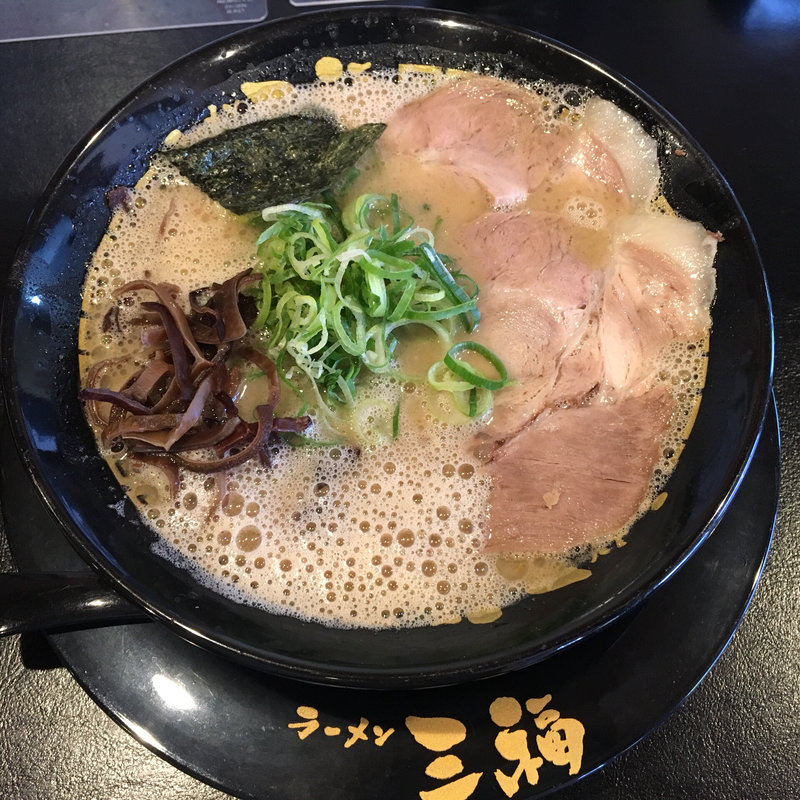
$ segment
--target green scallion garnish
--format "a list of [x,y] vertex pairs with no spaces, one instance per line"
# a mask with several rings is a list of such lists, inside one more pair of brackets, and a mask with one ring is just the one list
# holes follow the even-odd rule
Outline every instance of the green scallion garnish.
[[[276,363],[280,378],[301,394],[296,378],[302,373],[325,406],[354,405],[357,377],[363,367],[377,374],[392,369],[398,329],[408,325],[423,325],[435,331],[448,353],[428,374],[429,383],[438,390],[452,392],[458,408],[469,417],[482,414],[491,406],[491,392],[505,385],[509,377],[499,358],[486,348],[470,341],[454,343],[458,326],[468,333],[474,331],[480,318],[477,306],[478,286],[454,267],[452,260],[436,251],[431,231],[419,226],[400,206],[397,196],[362,195],[341,210],[329,192],[321,203],[292,203],[265,209],[261,214],[267,225],[257,240],[258,254],[263,264],[261,282],[253,291],[259,311],[253,327],[266,333],[266,350]],[[456,357],[464,350],[470,350],[487,360],[499,377],[487,377]],[[399,405],[391,418],[392,436],[398,435]]]

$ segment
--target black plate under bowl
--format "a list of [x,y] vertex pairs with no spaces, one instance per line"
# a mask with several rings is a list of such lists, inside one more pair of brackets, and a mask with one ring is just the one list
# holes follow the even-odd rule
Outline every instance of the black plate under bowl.
[[[750,229],[729,187],[704,152],[670,115],[625,80],[562,45],[533,34],[455,14],[417,9],[336,10],[282,20],[239,33],[187,56],[143,84],[106,117],[75,150],[49,186],[16,258],[3,304],[2,367],[7,408],[18,447],[45,500],[80,553],[123,593],[183,636],[253,666],[287,676],[321,683],[394,688],[454,683],[525,667],[601,628],[666,580],[692,553],[719,521],[741,480],[761,431],[769,395],[772,369],[772,319],[764,275]],[[666,197],[684,215],[725,236],[716,261],[718,278],[706,389],[695,426],[669,484],[667,503],[635,525],[624,548],[594,565],[592,578],[546,595],[527,598],[504,612],[497,623],[475,627],[471,623],[398,631],[341,631],[239,605],[199,585],[188,571],[152,554],[154,537],[98,455],[78,400],[76,336],[85,266],[109,222],[105,193],[115,185],[133,185],[168,132],[198,122],[208,105],[235,97],[243,80],[283,79],[297,83],[315,80],[314,63],[323,54],[389,68],[404,61],[498,73],[512,79],[546,79],[585,85],[633,114],[659,142]]]

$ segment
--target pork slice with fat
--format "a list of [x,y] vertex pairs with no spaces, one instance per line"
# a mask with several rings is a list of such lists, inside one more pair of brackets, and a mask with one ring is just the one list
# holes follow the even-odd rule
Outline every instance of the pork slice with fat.
[[647,393],[612,404],[596,403],[577,408],[557,409],[539,418],[497,450],[487,467],[492,481],[488,522],[489,535],[486,551],[496,553],[564,553],[573,547],[607,542],[636,518],[648,493],[652,472],[659,456],[674,404],[672,396],[664,386],[658,386]]
[[598,97],[592,97],[586,102],[582,115],[582,123],[576,139],[570,146],[565,158],[565,163],[576,167],[592,180],[599,182],[636,203],[646,203],[656,198],[660,175],[656,141],[643,129],[640,123],[613,103]]
[[715,287],[714,261],[717,239],[700,225],[674,216],[652,215],[622,218],[615,227],[615,242],[603,297],[600,321],[600,337],[606,388],[613,395],[641,392],[650,385],[660,355],[670,342],[702,340],[711,324],[710,309]]
[[432,162],[449,165],[460,174],[471,177],[486,186],[498,206],[512,205],[524,199],[530,191],[543,181],[554,164],[561,159],[572,134],[567,128],[547,120],[536,95],[510,82],[488,77],[472,77],[449,83],[420,99],[406,105],[392,117],[378,142],[378,151],[414,155],[423,163]]

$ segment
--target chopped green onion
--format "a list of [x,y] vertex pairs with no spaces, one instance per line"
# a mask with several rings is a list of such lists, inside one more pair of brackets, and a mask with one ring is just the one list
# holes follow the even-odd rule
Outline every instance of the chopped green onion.
[[[491,390],[501,389],[509,383],[508,371],[502,361],[490,350],[482,344],[471,341],[462,341],[450,347],[443,360],[444,364],[456,375],[473,386]],[[471,351],[485,359],[498,374],[498,378],[488,378],[480,373],[468,363],[461,361],[457,357],[462,351]]]
[[392,233],[397,234],[400,230],[400,210],[398,196],[393,192],[390,199],[390,205],[392,220]]
[[[510,383],[505,367],[497,356],[484,346],[470,341],[465,341],[457,344],[450,348],[442,361],[437,362],[430,367],[427,374],[427,380],[430,386],[438,391],[451,393],[453,404],[458,411],[469,418],[480,417],[492,407],[493,391]],[[481,354],[504,378],[501,386],[497,386],[500,381],[486,378],[478,373],[469,365],[458,360],[454,357],[465,348]],[[451,364],[455,364],[456,370],[452,368]]]
[[449,268],[451,260],[435,251],[431,231],[417,226],[400,205],[397,196],[363,195],[341,210],[328,192],[323,203],[290,203],[265,209],[261,214],[268,225],[258,239],[258,253],[263,263],[261,285],[253,290],[259,310],[253,328],[266,332],[267,352],[275,361],[291,358],[295,364],[279,368],[279,377],[298,391],[297,377],[302,372],[329,404],[353,403],[355,379],[363,365],[375,373],[390,367],[396,342],[395,329],[411,324],[432,327],[447,348],[453,343],[455,321],[472,330],[477,322],[477,288],[472,281],[470,294],[461,285],[465,277]]
[[[439,391],[445,391],[455,393],[469,391],[473,388],[472,384],[466,381],[454,380],[452,378],[453,374],[442,360],[433,364],[428,370],[427,377],[428,384],[433,388]],[[449,376],[441,374],[445,371],[450,374]]]
[[[427,370],[427,382],[434,390],[449,394],[452,409],[470,420],[482,416],[492,407],[493,392],[511,383],[503,362],[486,347],[470,340],[454,343],[459,327],[472,333],[481,319],[477,308],[478,288],[473,280],[459,271],[450,257],[436,252],[432,231],[415,225],[395,195],[364,194],[341,210],[329,191],[320,203],[292,203],[265,209],[262,215],[267,226],[258,239],[258,254],[263,264],[260,284],[252,289],[259,310],[253,328],[264,332],[267,352],[275,362],[279,378],[308,403],[309,396],[323,415],[327,407],[352,406],[351,420],[365,441],[377,442],[389,435],[398,437],[400,403],[391,408],[383,401],[357,402],[357,380],[364,366],[374,374],[393,369],[398,329],[410,325],[428,327],[438,336],[444,356]],[[482,358],[497,375],[487,375],[458,357],[468,351]]]
[[473,387],[465,392],[456,392],[452,394],[454,406],[464,415],[472,419],[479,417],[488,411],[492,405],[492,391],[477,387]]
[[270,221],[277,220],[281,214],[292,211],[320,219],[324,217],[322,211],[311,204],[305,204],[289,203],[270,207],[263,209],[261,218],[265,221]]
[[431,275],[439,282],[453,304],[459,304],[463,307],[471,308],[462,315],[462,323],[466,332],[472,332],[477,325],[481,314],[477,311],[476,298],[470,298],[465,291],[455,280],[453,275],[430,244],[424,243],[419,248],[424,257]]
[[394,412],[392,420],[392,438],[394,439],[398,438],[399,430],[400,402],[398,401],[395,406]]

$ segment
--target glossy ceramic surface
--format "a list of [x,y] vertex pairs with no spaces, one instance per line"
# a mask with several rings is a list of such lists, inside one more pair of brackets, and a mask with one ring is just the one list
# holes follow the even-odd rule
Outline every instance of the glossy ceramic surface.
[[[776,416],[772,410],[750,467],[723,520],[684,568],[635,609],[590,639],[525,670],[469,685],[418,691],[367,692],[310,685],[263,675],[190,645],[159,624],[137,624],[59,634],[48,639],[86,691],[127,730],[152,750],[202,779],[240,798],[372,800],[377,797],[416,797],[450,782],[426,774],[426,768],[441,755],[460,758],[464,769],[450,780],[463,780],[460,796],[476,800],[537,799],[593,772],[650,732],[695,688],[729,640],[752,596],[768,552],[777,507],[779,450]],[[9,540],[21,569],[80,569],[80,561],[42,507],[32,484],[8,448],[0,461]],[[433,749],[413,717],[429,719],[433,731],[455,731],[445,752]],[[560,762],[536,736],[569,737],[573,765]],[[531,712],[528,700],[549,696],[550,722]],[[537,768],[518,772],[527,751]],[[28,514],[10,499],[27,499]],[[463,739],[455,723],[442,724],[442,718],[466,726]],[[464,794],[469,780],[476,781],[473,793]],[[502,791],[496,769],[507,777]],[[513,746],[512,732],[526,746]],[[28,536],[30,522],[38,533]]]
[[[248,664],[287,676],[323,683],[397,687],[447,684],[525,667],[603,627],[671,575],[717,524],[744,474],[760,430],[769,394],[772,365],[771,313],[763,273],[747,222],[723,178],[687,133],[664,111],[626,82],[565,47],[518,30],[482,24],[466,17],[412,9],[384,9],[357,12],[340,11],[296,18],[250,30],[198,51],[154,77],[112,112],[76,151],[51,185],[16,260],[4,304],[3,369],[9,412],[25,463],[74,545],[126,595],[187,638]],[[323,54],[390,67],[403,60],[469,69],[490,68],[510,78],[547,78],[584,84],[636,115],[659,141],[668,198],[680,212],[726,237],[716,264],[719,277],[706,390],[696,425],[670,484],[666,505],[637,524],[622,551],[597,563],[592,579],[551,594],[528,599],[505,611],[499,622],[476,629],[467,622],[445,628],[387,632],[340,632],[237,605],[197,585],[185,571],[152,556],[152,537],[99,458],[78,404],[75,336],[85,264],[109,220],[104,194],[112,185],[132,185],[167,132],[198,120],[209,103],[219,101],[246,79],[282,78],[298,82],[313,79],[313,63]]]

